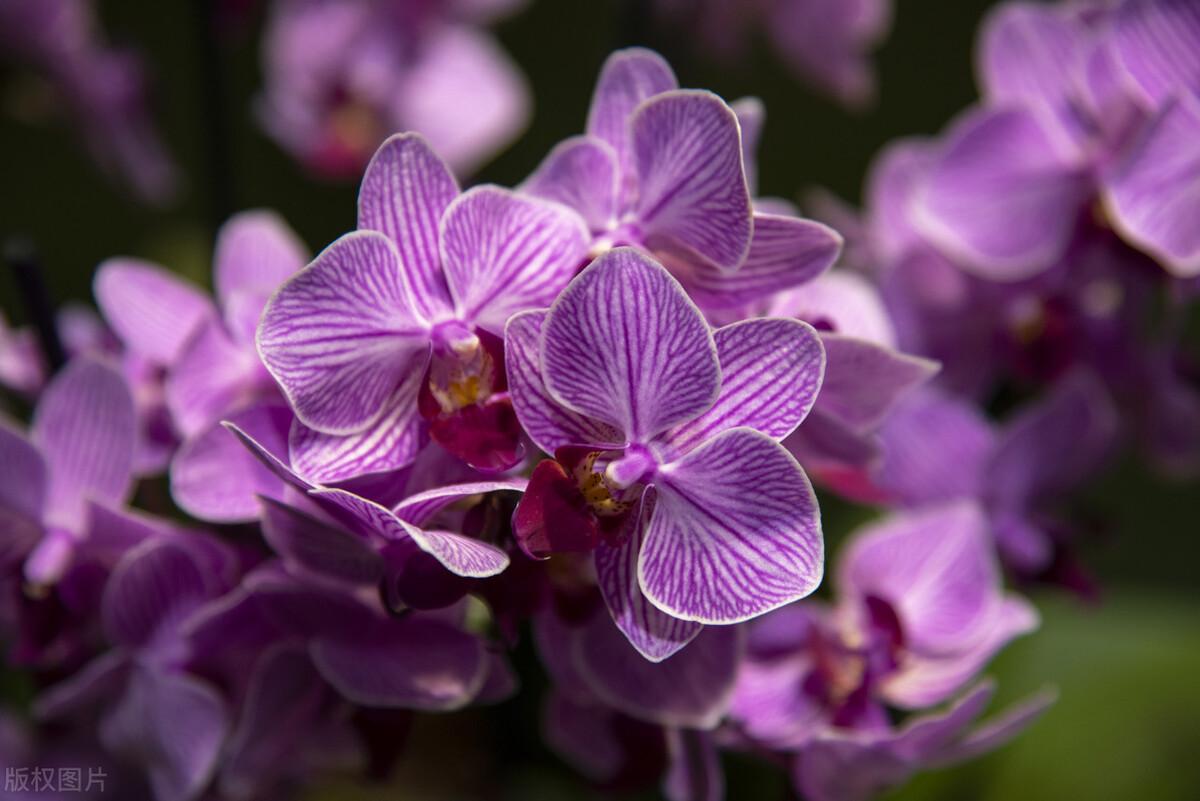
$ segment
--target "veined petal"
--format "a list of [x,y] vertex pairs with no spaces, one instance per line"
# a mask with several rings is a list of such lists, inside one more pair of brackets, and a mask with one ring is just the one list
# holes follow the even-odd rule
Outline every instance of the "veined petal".
[[[48,491],[49,478],[45,461],[33,443],[24,435],[11,426],[4,418],[0,417],[0,515],[14,514],[34,524],[40,523],[43,518]],[[8,548],[0,548],[0,554],[7,554]]]
[[109,366],[87,359],[73,361],[50,383],[39,401],[31,426],[31,439],[37,445],[49,468],[49,487],[46,510],[50,521],[74,528],[81,520],[84,500],[88,498],[114,504],[122,503],[130,490],[136,432],[136,418],[133,399],[123,377]]
[[911,355],[865,340],[837,334],[823,334],[821,338],[828,361],[817,405],[826,414],[860,432],[872,429],[880,423],[903,395],[930,379],[940,369],[937,362]]
[[592,98],[587,121],[588,134],[608,143],[616,153],[623,171],[627,171],[630,158],[629,129],[630,117],[641,102],[660,93],[679,88],[670,65],[655,52],[642,48],[628,48],[611,54],[603,66]]
[[752,429],[740,428],[726,431],[672,463],[661,467],[655,480],[657,504],[648,527],[639,565],[639,584],[650,601],[672,616],[709,624],[729,624],[747,620],[811,594],[823,576],[823,540],[815,495],[801,467],[779,443]]
[[420,527],[428,523],[440,512],[449,506],[463,499],[492,492],[503,491],[524,492],[529,480],[522,478],[502,480],[471,482],[446,486],[424,491],[410,496],[402,501],[392,510],[397,516],[413,525]]
[[1190,92],[1194,97],[1200,97],[1200,8],[1187,0],[1145,0],[1141,2],[1122,2],[1114,12],[1112,23],[1112,40],[1118,63],[1140,89],[1147,104],[1152,107],[1166,102],[1173,94]]
[[563,204],[576,210],[593,233],[605,230],[616,224],[618,209],[619,167],[616,154],[612,147],[601,139],[587,136],[576,136],[563,141],[553,149],[519,188],[521,192]]
[[963,651],[983,638],[994,621],[1001,598],[1000,575],[986,518],[976,504],[961,502],[915,513],[901,514],[861,530],[840,558],[838,575],[840,592],[854,599],[876,597],[889,603],[899,618],[907,645],[914,650],[937,653]]
[[215,249],[213,279],[216,293],[229,332],[241,343],[252,343],[262,307],[279,286],[308,263],[310,256],[307,247],[277,213],[267,210],[252,210],[233,215],[218,231]]
[[662,662],[650,662],[630,645],[605,614],[595,615],[590,624],[572,639],[572,653],[575,666],[593,693],[610,706],[635,718],[662,725],[704,729],[714,729],[729,708],[743,646],[742,629],[734,627],[710,627],[703,630],[685,650]]
[[432,320],[450,313],[454,305],[443,274],[439,248],[439,225],[445,211],[459,193],[458,185],[450,169],[432,150],[419,133],[405,133],[392,136],[379,147],[365,171],[358,197],[358,228],[384,232],[396,245],[400,262],[410,288],[413,307],[424,320]]
[[658,609],[645,598],[638,584],[637,569],[645,531],[653,506],[652,489],[647,489],[637,513],[629,515],[623,542],[615,547],[601,543],[593,555],[598,584],[614,623],[643,657],[652,662],[660,662],[673,655],[693,640],[703,628],[700,624],[671,617]]
[[464,706],[479,692],[487,675],[488,661],[481,642],[478,638],[438,620],[416,617],[375,627],[370,638],[319,637],[310,645],[310,652],[319,672],[348,700],[364,706],[429,710],[448,710]]
[[[215,424],[183,444],[172,460],[170,471],[171,495],[178,506],[193,516],[210,522],[229,523],[255,521],[260,513],[259,496],[278,498],[284,493],[284,482],[239,442],[238,438],[222,425]],[[272,451],[285,452],[292,415],[284,405],[276,403],[249,407],[231,416],[229,422]]]
[[283,502],[263,498],[262,523],[263,536],[274,551],[286,560],[315,575],[337,579],[356,584],[368,584],[377,581],[384,573],[384,561],[378,552],[363,538],[334,525],[317,519]]
[[752,428],[781,441],[805,419],[821,391],[826,362],[824,349],[816,331],[807,323],[786,318],[764,319],[745,320],[720,328],[713,333],[722,375],[720,394],[712,407],[700,416],[668,432],[664,437],[678,452],[685,453],[723,431],[740,426]]
[[722,100],[710,92],[691,90],[676,90],[642,102],[632,120],[633,157],[638,179],[637,217],[649,249],[662,251],[689,263],[700,261],[729,272],[740,267],[749,252],[753,231],[751,203],[742,164],[740,135],[735,114]]
[[743,307],[765,299],[777,293],[812,281],[836,261],[842,249],[843,239],[836,231],[820,223],[805,219],[757,212],[753,215],[753,235],[749,251],[742,265],[734,272],[726,272],[704,263],[694,263],[683,274],[683,281],[693,299],[705,310]]
[[186,438],[197,434],[254,393],[261,369],[257,353],[245,344],[233,341],[222,323],[214,318],[200,325],[168,373],[165,385],[166,402],[173,422],[181,435]]
[[1165,105],[1106,183],[1105,200],[1115,227],[1134,245],[1152,255],[1178,277],[1200,276],[1200,166],[1200,99],[1181,96]]
[[199,288],[153,263],[124,257],[109,259],[99,266],[93,285],[94,295],[105,319],[126,347],[160,365],[170,365],[195,329],[202,321],[215,314],[211,301]]
[[1014,738],[1037,720],[1057,699],[1057,691],[1043,690],[1005,709],[1002,713],[990,718],[971,732],[957,741],[944,746],[937,752],[928,756],[928,761],[935,765],[947,765],[976,757],[995,750]]
[[661,265],[630,248],[616,248],[597,259],[564,290],[549,312],[543,329],[542,373],[551,396],[570,409],[618,427],[630,440],[645,440],[708,409],[718,396],[720,375],[715,346],[703,317],[678,284]]
[[449,571],[460,576],[480,578],[495,575],[503,571],[509,564],[509,555],[495,546],[463,535],[444,531],[426,531],[403,521],[391,511],[373,502],[339,489],[318,488],[309,492],[316,499],[333,503],[351,513],[367,527],[387,539],[411,538],[422,550],[432,555]]
[[447,280],[460,318],[502,336],[505,322],[515,312],[549,305],[575,273],[586,256],[589,237],[581,218],[563,205],[520,195],[497,186],[480,186],[465,192],[449,207],[443,219],[441,231],[441,252]]
[[361,231],[342,236],[317,256],[314,262],[283,285],[267,305],[258,332],[258,348],[264,362],[287,396],[298,418],[306,425],[329,434],[353,434],[366,428],[390,412],[386,401],[413,371],[423,371],[429,347],[427,329],[412,304],[414,292],[406,282],[395,246],[380,232]]
[[384,405],[387,411],[385,415],[362,431],[347,435],[328,434],[305,426],[298,420],[293,422],[288,442],[290,462],[298,472],[312,480],[321,483],[333,483],[368,474],[396,470],[412,463],[426,440],[425,427],[419,413],[417,398],[425,373],[423,367],[413,370],[405,376]]
[[930,240],[965,267],[990,280],[1012,281],[1029,277],[1049,267],[1064,252],[1090,189],[1086,171],[1068,160],[1051,139],[1035,115],[1019,108],[975,110],[957,122],[946,136],[946,141],[914,203],[915,223]]
[[555,400],[547,390],[541,367],[542,332],[548,312],[544,310],[535,310],[517,314],[510,318],[505,328],[505,363],[511,399],[522,428],[544,452],[552,454],[560,447],[571,444],[587,444],[620,446],[624,444],[624,435],[614,427],[572,411]]

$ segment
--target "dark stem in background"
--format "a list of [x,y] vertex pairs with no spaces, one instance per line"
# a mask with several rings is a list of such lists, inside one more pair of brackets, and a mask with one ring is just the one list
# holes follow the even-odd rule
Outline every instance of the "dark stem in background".
[[66,354],[58,333],[54,305],[47,290],[41,265],[32,242],[24,237],[14,236],[4,242],[4,259],[10,267],[31,323],[35,330],[41,349],[51,373],[57,372],[66,362]]
[[215,0],[192,0],[195,16],[204,125],[207,153],[203,168],[207,173],[209,216],[214,233],[233,211],[231,158],[229,132],[225,111],[226,83],[220,43],[221,34]]

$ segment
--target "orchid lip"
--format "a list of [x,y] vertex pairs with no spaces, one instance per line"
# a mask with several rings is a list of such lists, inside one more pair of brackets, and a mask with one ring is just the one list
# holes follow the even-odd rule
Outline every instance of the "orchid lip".
[[635,445],[629,446],[621,457],[610,462],[605,469],[605,479],[608,484],[619,489],[626,489],[635,484],[648,481],[656,471],[658,466],[657,461],[651,452],[643,446]]
[[480,347],[481,343],[479,337],[470,327],[461,321],[452,319],[438,323],[432,328],[431,339],[435,352],[445,354],[453,354],[461,358],[471,357]]

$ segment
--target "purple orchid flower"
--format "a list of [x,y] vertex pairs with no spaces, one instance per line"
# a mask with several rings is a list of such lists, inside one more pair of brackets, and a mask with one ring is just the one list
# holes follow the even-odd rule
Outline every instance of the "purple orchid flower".
[[811,801],[869,801],[880,793],[901,784],[918,771],[948,766],[994,750],[1003,745],[1034,723],[1054,700],[1055,694],[1049,691],[1039,693],[972,729],[972,725],[985,709],[992,694],[992,685],[984,682],[966,694],[945,711],[913,718],[900,727],[883,732],[862,735],[848,734],[825,736],[808,743],[794,758],[792,770],[795,788]]
[[892,503],[915,506],[959,499],[976,499],[984,506],[999,553],[1007,566],[1023,578],[1047,574],[1065,543],[1062,529],[1045,511],[1099,470],[1112,450],[1118,421],[1102,386],[1086,374],[1075,374],[1059,384],[1048,396],[1024,409],[1001,428],[994,427],[969,403],[925,388],[903,403],[882,431],[884,458],[873,478],[878,496]]
[[753,27],[760,25],[779,57],[795,76],[852,108],[860,108],[873,102],[875,95],[875,77],[865,55],[887,35],[891,20],[891,3],[887,0],[853,0],[849,2],[830,2],[826,0],[756,0],[735,4],[712,0],[685,2],[678,0],[657,0],[663,18],[675,24],[687,23],[710,49],[729,60],[744,55]]
[[8,425],[0,425],[0,446],[5,454],[0,459],[5,475],[1,506],[8,533],[4,555],[7,564],[24,562],[24,578],[34,586],[51,587],[67,572],[88,532],[89,502],[120,506],[131,492],[135,433],[135,415],[132,397],[121,375],[99,362],[85,359],[74,361],[47,386],[37,405],[28,439]]
[[[736,112],[710,92],[680,89],[669,65],[653,51],[633,48],[616,52],[606,61],[594,92],[585,135],[562,141],[520,187],[525,193],[565,203],[578,211],[590,230],[593,256],[618,245],[640,246],[667,266],[705,311],[736,308],[812,278],[834,262],[842,240],[821,224],[785,215],[753,211],[748,189],[746,151],[753,151],[753,130],[761,125],[761,103],[743,101]],[[747,119],[747,130],[740,130],[739,116]]]
[[290,402],[300,424],[291,435],[291,461],[301,473],[321,483],[397,469],[414,460],[427,425],[434,441],[476,467],[505,470],[520,460],[518,430],[507,398],[500,344],[504,323],[513,312],[549,304],[579,266],[586,250],[585,232],[574,214],[556,204],[517,195],[493,186],[477,187],[461,194],[449,169],[417,134],[389,138],[368,166],[359,194],[359,230],[334,241],[312,264],[285,283],[267,305],[258,332],[259,352]]
[[0,9],[0,48],[6,56],[36,71],[48,81],[55,93],[55,100],[72,119],[97,164],[126,185],[142,201],[158,205],[170,201],[177,188],[177,172],[153,125],[148,108],[148,82],[136,54],[108,46],[101,31],[93,3],[74,0],[9,0]]
[[599,584],[615,621],[638,650],[651,660],[664,660],[697,635],[704,624],[728,624],[746,620],[811,593],[822,577],[823,547],[815,498],[803,470],[777,442],[796,428],[812,406],[823,375],[824,353],[812,328],[796,320],[751,320],[710,332],[699,311],[665,269],[634,249],[618,248],[597,259],[566,288],[549,310],[514,315],[505,331],[508,369],[517,414],[530,438],[555,459],[539,463],[514,517],[514,532],[523,549],[539,558],[558,551],[594,551]]
[[419,131],[457,170],[470,171],[493,155],[520,131],[529,115],[528,89],[514,63],[479,26],[505,10],[500,3],[429,3],[410,0],[280,0],[272,4],[263,50],[265,88],[257,111],[266,131],[306,166],[320,175],[342,178],[357,176],[378,146],[394,131]]
[[106,584],[101,610],[106,636],[115,645],[69,679],[39,697],[37,714],[44,719],[61,718],[100,704],[107,708],[100,722],[100,740],[113,754],[134,758],[144,767],[157,801],[182,801],[199,797],[215,769],[228,727],[228,711],[217,690],[181,669],[188,656],[188,644],[179,632],[204,606],[229,588],[210,562],[214,544],[150,540],[126,553]]
[[837,606],[830,608],[804,603],[778,611],[752,626],[747,659],[740,672],[730,715],[741,734],[753,742],[793,751],[830,734],[846,733],[876,736],[890,729],[885,705],[912,710],[941,704],[962,689],[1007,641],[1038,626],[1036,612],[1024,599],[1003,592],[986,518],[976,506],[959,503],[894,517],[859,531],[839,558]]

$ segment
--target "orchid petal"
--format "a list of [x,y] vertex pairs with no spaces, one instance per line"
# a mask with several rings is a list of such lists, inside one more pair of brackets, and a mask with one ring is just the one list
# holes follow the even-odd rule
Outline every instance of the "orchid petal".
[[202,324],[184,348],[168,374],[165,385],[166,402],[175,426],[183,437],[191,437],[218,420],[255,390],[262,370],[257,353],[232,340],[220,321],[213,319]]
[[524,492],[528,483],[528,479],[519,478],[503,480],[472,482],[445,486],[417,493],[406,498],[393,508],[393,512],[400,518],[415,526],[421,527],[428,523],[440,512],[449,506],[471,496],[500,491]]
[[382,576],[384,568],[383,559],[364,538],[312,517],[285,503],[264,498],[262,520],[263,536],[274,551],[288,561],[316,575],[333,578],[356,584],[371,584]]
[[709,92],[677,89],[641,103],[631,122],[634,161],[638,177],[637,217],[648,247],[690,263],[697,261],[730,272],[742,264],[750,249],[753,230],[751,202],[742,165],[740,134],[735,114],[722,100]]
[[170,542],[150,540],[128,553],[117,566],[106,585],[101,610],[105,630],[110,640],[127,648],[144,648],[150,646],[156,637],[167,634],[188,614],[196,609],[208,596],[209,585],[199,566],[186,549]]
[[309,261],[308,249],[295,233],[276,212],[265,210],[253,210],[233,215],[218,231],[214,257],[214,284],[225,322],[231,335],[240,343],[252,343],[262,307],[277,288]]
[[979,110],[964,117],[952,127],[943,150],[935,160],[915,206],[916,224],[931,241],[967,268],[988,280],[1011,281],[1026,278],[1047,268],[1063,254],[1090,189],[1086,172],[1061,154],[1035,115],[1019,108]]
[[1164,106],[1137,143],[1107,181],[1105,198],[1114,225],[1131,243],[1160,260],[1168,270],[1180,277],[1200,276],[1200,227],[1196,224],[1200,211],[1200,99],[1181,97]]
[[563,204],[577,211],[593,233],[603,231],[616,225],[618,210],[619,167],[615,151],[603,140],[585,136],[571,137],[558,144],[519,188],[521,192]]
[[1200,98],[1200,9],[1186,0],[1145,0],[1141,2],[1122,2],[1114,11],[1112,18],[1112,46],[1119,64],[1136,85],[1150,106],[1161,105],[1178,92],[1189,92]]
[[837,334],[825,334],[820,338],[828,361],[817,404],[823,413],[835,418],[857,432],[876,428],[906,393],[929,380],[940,369],[937,362],[904,353],[867,341]]
[[41,524],[46,506],[49,477],[46,463],[38,449],[27,437],[10,426],[6,420],[0,417],[0,515],[5,515],[5,525],[8,525],[8,515],[14,515],[34,524]]
[[171,364],[198,325],[215,314],[212,303],[199,288],[155,264],[131,258],[113,258],[100,265],[94,281],[94,295],[106,321],[127,348],[162,366]]
[[304,424],[330,434],[351,434],[361,431],[387,414],[389,397],[415,372],[422,372],[428,352],[428,334],[411,301],[414,294],[404,278],[395,246],[379,232],[361,231],[342,236],[317,256],[313,263],[285,283],[267,305],[258,332],[258,348],[264,362],[289,399],[296,415]]
[[660,468],[655,481],[657,504],[648,527],[639,565],[639,584],[650,601],[672,616],[709,624],[729,624],[746,620],[809,595],[821,581],[823,570],[823,541],[816,498],[805,473],[783,447],[762,433],[740,427],[720,434],[678,460]]
[[441,254],[450,291],[455,300],[458,317],[501,336],[506,320],[516,312],[549,305],[572,277],[586,256],[589,237],[579,216],[560,204],[522,196],[493,185],[471,188],[450,205],[441,223]]
[[642,48],[628,48],[611,54],[603,66],[592,98],[587,121],[587,133],[609,144],[617,155],[619,165],[625,172],[630,160],[629,119],[641,102],[660,93],[679,88],[670,65],[655,52]]
[[543,327],[543,374],[549,393],[567,408],[621,428],[630,439],[643,440],[699,414],[711,406],[719,391],[720,372],[712,337],[701,314],[666,270],[634,249],[616,248],[597,259],[565,289],[553,305]]
[[130,490],[136,432],[136,418],[133,399],[122,375],[98,362],[85,359],[72,362],[49,385],[39,401],[31,426],[31,439],[37,445],[49,468],[49,489],[46,508],[49,519],[68,527],[78,526],[83,512],[83,501],[88,498],[114,504],[122,503]]
[[624,434],[611,426],[576,413],[560,405],[548,392],[541,370],[542,333],[548,312],[540,310],[522,312],[510,318],[505,329],[505,364],[512,402],[522,427],[532,440],[545,452],[552,454],[561,446],[573,444],[620,445],[624,443]]
[[[259,495],[278,498],[283,494],[284,482],[242,445],[232,433],[221,425],[214,425],[183,444],[171,462],[170,477],[172,498],[183,510],[200,519],[219,523],[252,522],[260,514]],[[291,412],[279,403],[250,407],[231,416],[230,421],[259,443],[266,443],[269,450],[284,452],[291,423]]]
[[668,771],[663,780],[663,793],[669,801],[722,801],[725,797],[725,785],[718,750],[711,736],[688,729],[669,729],[667,733],[668,751],[670,759]]
[[503,571],[509,564],[509,555],[495,546],[463,535],[444,531],[426,531],[406,523],[386,508],[341,489],[311,489],[310,494],[316,499],[330,502],[339,506],[352,514],[371,530],[388,539],[398,540],[410,538],[424,551],[432,555],[449,571],[460,576],[480,578],[495,575]]
[[381,231],[396,245],[400,263],[411,292],[411,303],[422,320],[433,320],[450,312],[454,305],[442,271],[439,250],[439,225],[446,210],[459,193],[458,185],[450,169],[432,150],[420,134],[406,133],[392,136],[379,147],[366,169],[359,192],[358,207],[358,229]]
[[753,233],[750,248],[741,266],[734,272],[725,272],[704,263],[694,263],[684,274],[683,281],[689,293],[705,310],[743,307],[765,299],[777,293],[812,281],[836,261],[842,249],[843,239],[836,231],[820,223],[800,218],[756,212],[753,217]]
[[658,609],[646,599],[638,585],[637,569],[646,527],[654,501],[643,495],[638,513],[630,515],[625,527],[623,542],[616,547],[602,544],[595,551],[594,559],[597,581],[613,621],[637,651],[650,662],[660,662],[672,656],[695,638],[703,628],[700,624],[671,617]]
[[687,452],[719,433],[740,426],[752,428],[777,440],[783,439],[803,421],[817,400],[825,371],[825,353],[816,331],[802,321],[779,318],[749,320],[723,327],[713,333],[722,375],[721,390],[710,410],[664,435],[671,446],[680,452]]

